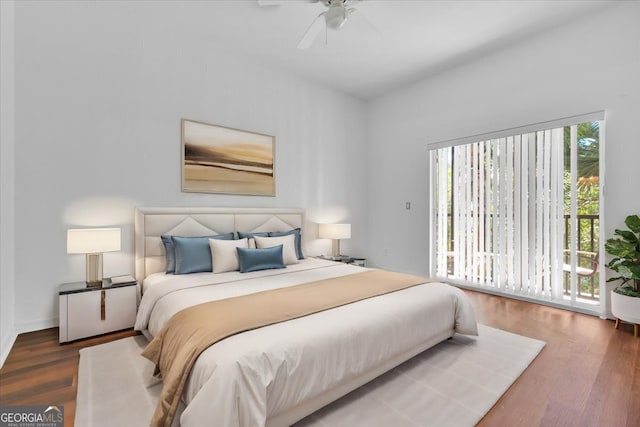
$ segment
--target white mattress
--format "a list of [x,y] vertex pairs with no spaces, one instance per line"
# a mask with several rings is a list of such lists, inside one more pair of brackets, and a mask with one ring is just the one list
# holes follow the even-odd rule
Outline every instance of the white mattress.
[[[463,291],[441,283],[430,283],[235,335],[218,342],[202,353],[194,366],[183,395],[186,406],[180,420],[183,426],[223,425],[236,426],[289,425],[423,350],[452,335],[455,331],[466,334],[478,334],[473,311]],[[146,330],[153,336],[171,316],[181,309],[198,303],[334,277],[362,272],[363,268],[311,258],[283,269],[241,274],[236,272],[218,274],[204,273],[179,276],[156,274],[148,277],[144,283],[145,292],[139,310],[135,329]]]

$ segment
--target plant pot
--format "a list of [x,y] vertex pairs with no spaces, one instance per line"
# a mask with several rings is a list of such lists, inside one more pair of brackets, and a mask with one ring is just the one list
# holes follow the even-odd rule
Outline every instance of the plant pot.
[[613,315],[619,319],[636,325],[640,325],[640,298],[623,295],[617,293],[611,290],[611,310]]

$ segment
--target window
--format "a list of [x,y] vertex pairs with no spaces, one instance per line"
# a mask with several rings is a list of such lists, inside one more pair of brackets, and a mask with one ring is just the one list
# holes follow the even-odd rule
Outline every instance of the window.
[[431,202],[432,209],[431,228],[431,275],[445,277],[466,285],[563,304],[592,307],[599,304],[600,200],[600,159],[604,113],[600,112],[471,138],[430,145],[432,181]]

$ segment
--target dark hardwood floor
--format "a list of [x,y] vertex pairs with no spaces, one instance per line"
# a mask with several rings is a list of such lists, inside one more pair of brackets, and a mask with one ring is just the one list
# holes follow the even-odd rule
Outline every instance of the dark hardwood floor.
[[621,325],[619,330],[614,330],[614,322],[582,314],[476,292],[465,291],[473,302],[479,322],[511,332],[546,341],[546,346],[528,368],[516,381],[478,425],[483,427],[492,426],[550,426],[575,427],[598,426],[607,427],[640,426],[640,338],[633,337],[633,327],[627,324]]
[[77,341],[62,345],[58,343],[58,328],[53,328],[19,335],[0,372],[0,405],[64,405],[65,426],[74,427],[78,369],[79,361],[79,349],[108,342],[138,334],[132,330],[128,330]]
[[[492,426],[600,426],[607,427],[640,426],[640,338],[634,338],[632,325],[621,325],[619,330],[614,330],[614,322],[576,313],[477,292],[465,291],[474,304],[479,322],[494,327],[545,341],[547,345],[533,363],[502,397],[478,425],[483,427]],[[57,328],[19,335],[0,373],[0,405],[37,404],[60,404],[65,406],[65,425],[73,427],[79,357],[78,349],[134,335],[130,330],[59,345]]]

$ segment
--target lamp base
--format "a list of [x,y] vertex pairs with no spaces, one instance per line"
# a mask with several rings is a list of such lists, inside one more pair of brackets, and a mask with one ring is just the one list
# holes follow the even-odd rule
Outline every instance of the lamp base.
[[87,287],[102,287],[103,273],[102,253],[87,253],[86,256],[86,281]]
[[98,281],[100,282],[85,282],[87,288],[102,288],[103,284],[103,281]]
[[87,289],[102,289],[102,283],[100,282],[101,283],[91,284],[87,283],[86,286]]
[[337,259],[341,258],[340,251],[340,240],[338,239],[333,239],[332,242],[332,258]]

